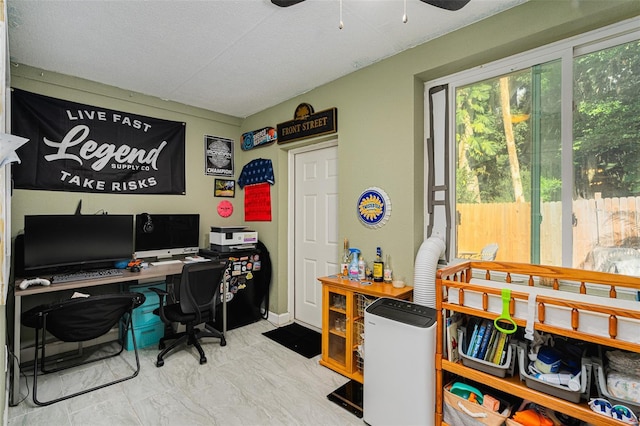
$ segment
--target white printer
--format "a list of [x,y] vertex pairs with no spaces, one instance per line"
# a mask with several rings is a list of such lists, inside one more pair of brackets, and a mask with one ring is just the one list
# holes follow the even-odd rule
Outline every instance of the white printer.
[[242,250],[255,249],[258,241],[258,233],[255,231],[247,230],[246,227],[232,226],[227,227],[211,227],[210,238],[210,250],[222,253],[228,253]]

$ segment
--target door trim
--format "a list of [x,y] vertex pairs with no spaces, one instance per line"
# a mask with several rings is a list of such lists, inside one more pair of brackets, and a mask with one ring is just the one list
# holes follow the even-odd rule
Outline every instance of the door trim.
[[295,296],[294,292],[295,278],[295,243],[294,239],[295,229],[295,156],[299,154],[322,149],[333,147],[338,145],[338,138],[327,141],[293,149],[288,152],[288,203],[287,238],[287,284],[288,288],[287,293],[287,309],[290,321],[294,321],[295,309]]

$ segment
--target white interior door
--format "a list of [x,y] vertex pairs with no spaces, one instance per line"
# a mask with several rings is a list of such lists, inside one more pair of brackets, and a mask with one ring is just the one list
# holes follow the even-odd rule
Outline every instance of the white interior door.
[[337,146],[296,153],[294,161],[294,249],[294,319],[320,329],[322,322],[322,289],[317,277],[338,273],[339,266],[337,218],[337,208],[338,190],[337,179],[338,153]]

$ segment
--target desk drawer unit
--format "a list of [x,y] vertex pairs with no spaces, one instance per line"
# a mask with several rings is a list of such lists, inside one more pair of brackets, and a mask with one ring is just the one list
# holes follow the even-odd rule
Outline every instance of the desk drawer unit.
[[[153,346],[158,344],[159,340],[163,337],[165,326],[161,321],[157,323],[148,325],[141,327],[135,326],[135,338],[138,349]],[[124,338],[124,346],[126,350],[133,350],[133,342],[131,338],[131,333],[128,333]],[[121,333],[124,333],[124,325],[121,328]]]
[[[137,347],[142,348],[158,344],[159,340],[164,334],[164,325],[158,315],[153,314],[153,311],[159,307],[159,297],[150,288],[158,288],[162,290],[166,290],[166,282],[160,282],[148,284],[129,286],[129,291],[143,293],[146,298],[145,303],[140,306],[133,311],[132,319],[134,327]],[[122,336],[125,327],[121,327],[121,337],[124,338],[125,348],[128,350],[133,350],[133,343],[129,332],[126,336]]]

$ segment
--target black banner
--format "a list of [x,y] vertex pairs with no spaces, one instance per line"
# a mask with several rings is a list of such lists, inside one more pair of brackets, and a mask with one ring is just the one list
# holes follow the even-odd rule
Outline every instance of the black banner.
[[16,151],[22,163],[12,166],[15,188],[77,192],[135,194],[185,194],[185,123],[158,119],[57,99],[12,88],[12,134],[31,139]]

